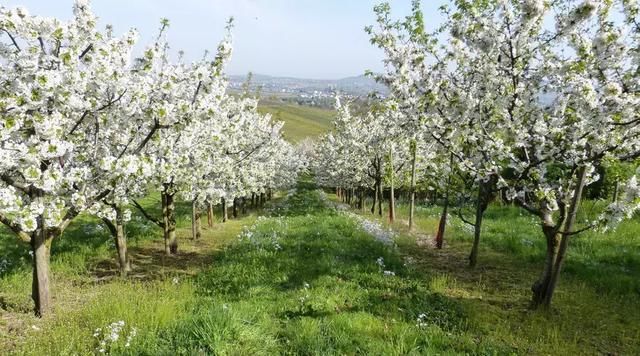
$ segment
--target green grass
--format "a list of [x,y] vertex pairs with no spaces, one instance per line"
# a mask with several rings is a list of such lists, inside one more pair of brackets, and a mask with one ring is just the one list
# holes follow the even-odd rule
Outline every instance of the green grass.
[[[461,300],[478,332],[494,340],[503,340],[520,353],[582,354],[640,354],[640,236],[640,221],[636,218],[621,224],[617,230],[606,233],[591,231],[572,238],[552,310],[548,312],[529,311],[530,287],[541,271],[544,257],[544,240],[537,221],[528,213],[516,207],[491,205],[485,216],[478,269],[472,270],[466,267],[473,237],[472,230],[455,215],[449,217],[444,249],[439,251],[431,247],[442,208],[435,206],[419,206],[416,215],[416,231],[411,233],[407,229],[408,206],[400,203],[397,209],[398,218],[393,228],[402,233],[400,245],[402,253],[416,259],[416,268],[426,274],[440,274],[442,280],[435,284],[444,294]],[[388,226],[387,216],[379,218],[364,214]]]
[[335,116],[335,111],[328,109],[311,107],[293,104],[272,102],[266,102],[258,107],[261,113],[270,113],[275,121],[283,121],[284,125],[283,129],[285,138],[293,142],[297,142],[308,137],[316,137],[328,131],[332,126],[332,121]]
[[[406,206],[399,206],[399,222],[392,227],[398,232],[397,247],[385,246],[362,231],[356,220],[329,207],[324,197],[310,183],[301,183],[297,190],[271,202],[259,218],[253,214],[205,229],[203,239],[194,242],[189,237],[188,204],[178,206],[181,253],[173,258],[164,257],[158,229],[135,219],[130,229],[135,269],[128,280],[119,279],[108,235],[95,227],[96,220],[84,216],[54,245],[53,266],[54,314],[40,321],[30,315],[28,254],[19,248],[16,238],[4,233],[0,236],[1,251],[10,251],[11,266],[0,277],[0,349],[13,354],[40,355],[92,354],[102,347],[111,354],[134,355],[216,354],[229,355],[313,354],[318,355],[345,354],[399,355],[412,354],[560,354],[640,354],[640,297],[638,289],[638,242],[633,232],[640,228],[635,221],[624,223],[616,233],[587,235],[573,241],[553,310],[547,312],[528,309],[529,287],[541,267],[541,247],[539,229],[528,215],[510,207],[492,206],[487,214],[479,267],[470,271],[465,264],[471,236],[456,218],[451,220],[444,250],[435,250],[427,243],[437,224],[438,207],[418,208],[418,231],[409,234],[402,220],[406,217]],[[125,321],[118,341],[99,345],[106,328],[116,321]],[[143,202],[150,207],[155,204],[153,196]],[[136,328],[128,348],[124,344]],[[383,270],[394,271],[394,276],[384,275]],[[376,261],[383,257],[383,269]]]

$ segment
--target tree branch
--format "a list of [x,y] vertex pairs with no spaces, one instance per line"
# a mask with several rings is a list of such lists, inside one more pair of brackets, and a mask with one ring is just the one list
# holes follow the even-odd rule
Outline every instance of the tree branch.
[[24,232],[18,223],[10,220],[10,219],[4,216],[0,215],[0,222],[1,222],[14,232],[21,240],[25,242],[29,242],[31,241],[31,237],[28,233]]
[[520,206],[526,210],[530,213],[537,216],[541,217],[542,215],[541,211],[537,209],[526,203],[523,199],[518,197],[515,200],[519,206]]
[[21,51],[21,49],[17,43],[14,37],[13,36],[8,30],[4,29],[5,33],[7,33],[7,34],[11,40],[14,46],[16,47],[18,51]]
[[103,216],[102,220],[109,230],[111,232],[112,236],[116,236],[117,233],[115,225],[107,218]]
[[132,200],[133,204],[143,215],[146,218],[160,227],[164,228],[164,223],[158,219],[151,216],[136,200]]
[[597,225],[595,224],[591,224],[579,230],[578,230],[567,232],[561,232],[562,235],[566,236],[570,236],[577,235],[588,230],[592,229]]
[[89,44],[87,48],[80,54],[78,58],[81,60],[93,47],[93,44]]
[[475,226],[475,224],[466,219],[463,214],[461,209],[460,207],[457,211],[459,218],[465,223],[471,226]]
[[27,194],[35,190],[36,191],[40,191],[40,189],[27,185],[18,182],[7,174],[4,174],[0,175],[0,180],[4,182],[4,183],[17,189]]

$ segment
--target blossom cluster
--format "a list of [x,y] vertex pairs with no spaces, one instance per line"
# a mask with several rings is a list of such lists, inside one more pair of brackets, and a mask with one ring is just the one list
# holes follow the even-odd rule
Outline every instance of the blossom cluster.
[[[282,123],[274,123],[270,116],[258,113],[256,99],[228,96],[224,69],[232,53],[230,31],[220,42],[214,55],[187,65],[181,57],[175,62],[168,54],[168,21],[162,20],[159,36],[148,45],[140,58],[134,57],[133,48],[138,41],[134,29],[117,38],[111,26],[99,29],[89,0],[77,0],[73,7],[73,18],[69,21],[32,15],[24,8],[0,8],[0,31],[5,35],[0,43],[0,81],[5,83],[0,90],[0,218],[15,231],[29,234],[40,227],[60,232],[82,210],[113,221],[117,217],[113,208],[125,206],[131,199],[145,195],[154,188],[215,203],[223,197],[229,200],[266,189],[292,185],[307,163],[301,153],[281,136]],[[123,221],[130,219],[130,212],[124,211]]]
[[[98,345],[96,348],[96,352],[100,354],[107,354],[116,347],[120,345],[129,348],[132,341],[138,333],[138,329],[135,327],[125,329],[125,322],[121,320],[120,321],[114,322],[108,325],[104,328],[97,328],[94,332],[93,336],[96,340]],[[124,340],[124,343],[118,342]]]

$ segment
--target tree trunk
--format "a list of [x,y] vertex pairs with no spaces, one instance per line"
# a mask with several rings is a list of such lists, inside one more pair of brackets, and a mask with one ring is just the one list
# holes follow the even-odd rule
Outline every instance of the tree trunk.
[[195,240],[200,238],[201,236],[201,214],[197,206],[197,201],[195,198],[192,202],[192,238]]
[[201,238],[202,234],[202,229],[201,214],[200,210],[198,210],[196,216],[196,239],[197,239]]
[[613,202],[616,203],[618,202],[619,190],[619,180],[616,178],[613,195]]
[[413,140],[410,145],[411,157],[411,172],[410,195],[409,220],[409,231],[413,230],[414,223],[415,207],[415,198],[416,176],[416,153],[417,149],[415,140]]
[[375,210],[377,202],[378,194],[378,189],[377,180],[374,186],[373,203],[371,209],[371,214],[375,214]]
[[393,157],[393,149],[390,149],[389,153],[390,183],[389,206],[389,222],[394,224],[395,220],[395,199],[394,174],[395,176]]
[[359,191],[359,200],[358,207],[361,211],[365,212],[363,211],[365,210],[364,205],[365,192],[364,188],[360,188]]
[[251,201],[251,205],[255,210],[256,204],[256,194],[254,193],[252,193]]
[[101,218],[108,228],[114,240],[118,257],[118,264],[120,275],[124,278],[131,270],[129,257],[127,251],[127,245],[125,229],[124,214],[121,206],[114,205],[112,206],[116,213],[116,217],[113,222],[105,217]]
[[196,213],[197,215],[196,199],[193,199],[192,202],[192,212],[191,216],[192,228],[192,239],[195,240],[196,238]]
[[118,256],[119,265],[120,271],[122,277],[126,277],[127,273],[131,271],[130,261],[127,250],[127,242],[126,237],[124,215],[123,210],[121,206],[116,206],[115,209],[116,213],[115,228],[116,236],[115,234],[115,239]]
[[[443,246],[444,235],[446,227],[448,210],[449,202],[449,192],[451,184],[452,173],[450,170],[447,180],[447,185],[445,190],[444,205],[442,213],[440,220],[436,237],[436,247],[441,250]],[[454,156],[451,152],[449,166],[452,170]]]
[[246,198],[244,197],[242,197],[241,202],[242,206],[242,210],[241,210],[243,215],[245,215],[247,213],[246,206]]
[[32,297],[35,306],[34,310],[36,315],[40,317],[47,315],[50,310],[51,303],[50,292],[49,270],[50,256],[50,248],[53,235],[47,235],[46,229],[42,229],[42,216],[39,223],[40,227],[31,236],[31,244],[33,255],[33,269],[32,292]]
[[169,221],[167,201],[167,194],[163,192],[161,193],[162,209],[162,223],[165,251],[166,256],[171,254],[169,243]]
[[165,252],[169,255],[176,254],[178,249],[178,244],[176,234],[175,200],[174,198],[174,194],[166,193],[166,192],[162,194],[164,196],[163,200],[165,204],[163,211],[163,215],[165,240]]
[[546,247],[547,245],[545,260],[543,271],[538,279],[532,286],[532,306],[535,308],[543,304],[546,297],[549,284],[551,277],[554,262],[558,244],[558,236],[553,219],[552,212],[547,209],[542,212],[543,218],[542,228],[546,241]]
[[382,211],[383,193],[383,189],[382,182],[380,179],[378,182],[378,214],[381,218],[382,216]]
[[449,201],[449,196],[448,191],[445,195],[445,199],[443,208],[441,216],[438,227],[436,238],[436,248],[442,249],[443,245],[444,235],[446,227],[447,221]]
[[478,191],[477,198],[475,215],[474,232],[474,239],[471,252],[469,256],[469,266],[473,268],[477,265],[477,260],[480,240],[481,234],[481,230],[483,219],[484,212],[486,209],[487,204],[485,204],[486,198],[485,196],[486,190],[483,182],[479,182],[479,186]]
[[235,197],[233,201],[232,214],[232,215],[235,220],[238,216],[238,209],[237,211],[238,199],[236,198]]
[[550,307],[551,303],[557,284],[562,267],[566,254],[571,233],[573,233],[578,210],[585,185],[587,172],[585,167],[581,167],[578,174],[578,180],[576,184],[576,188],[571,203],[565,223],[558,251],[556,255],[552,272],[544,302],[545,307]]
[[225,198],[222,198],[221,203],[222,221],[223,223],[227,221],[228,217],[226,202]]
[[207,220],[208,226],[209,228],[213,227],[213,206],[211,202],[209,201],[207,201]]

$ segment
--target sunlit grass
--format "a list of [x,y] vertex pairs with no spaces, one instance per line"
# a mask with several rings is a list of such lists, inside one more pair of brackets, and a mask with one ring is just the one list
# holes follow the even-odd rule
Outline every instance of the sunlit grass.
[[[416,268],[427,276],[436,273],[429,283],[433,289],[461,300],[475,328],[493,339],[501,339],[523,353],[559,353],[563,354],[608,353],[637,354],[640,350],[640,281],[640,222],[636,219],[624,222],[615,231],[603,232],[591,231],[571,239],[569,251],[552,310],[548,312],[534,312],[529,309],[530,287],[542,269],[545,243],[537,221],[528,213],[516,207],[493,205],[487,211],[483,225],[479,265],[475,271],[467,267],[467,259],[473,237],[471,229],[456,216],[455,209],[450,215],[444,250],[434,250],[431,243],[436,232],[441,210],[439,206],[419,206],[416,212],[416,230],[410,234],[407,227],[408,205],[400,203],[397,209],[398,218],[393,228],[404,233],[398,240],[403,253],[416,258]],[[388,225],[388,218],[369,214],[368,209],[364,215]]]
[[[135,218],[129,228],[134,270],[127,280],[118,277],[110,238],[93,219],[84,216],[63,238],[54,243],[53,270],[54,314],[41,320],[31,316],[29,255],[13,236],[2,233],[0,243],[13,262],[0,278],[0,349],[27,355],[99,353],[104,332],[111,324],[122,321],[124,326],[117,341],[106,343],[106,351],[112,354],[148,355],[239,354],[263,355],[284,354],[603,354],[640,354],[640,296],[632,279],[638,280],[636,222],[625,223],[616,233],[587,235],[574,240],[552,311],[545,312],[528,309],[529,287],[541,269],[541,235],[531,217],[511,207],[492,206],[487,215],[478,269],[470,270],[465,263],[472,235],[455,217],[451,219],[444,250],[438,251],[423,241],[429,241],[437,226],[439,207],[418,208],[417,230],[410,234],[406,228],[406,206],[398,208],[396,248],[387,246],[362,231],[359,222],[329,207],[312,185],[303,182],[297,192],[285,193],[266,207],[259,219],[253,214],[205,229],[202,240],[190,240],[189,204],[179,204],[180,255],[170,258],[163,256],[160,229]],[[157,202],[153,196],[143,201],[152,211]],[[128,347],[126,339],[136,330]],[[384,270],[392,271],[396,275],[384,275]],[[377,219],[365,212],[366,219]],[[593,267],[603,272],[592,273]]]
[[262,113],[267,113],[271,114],[274,120],[284,122],[283,133],[285,138],[293,142],[297,142],[307,137],[316,137],[328,131],[332,126],[332,121],[335,115],[335,111],[330,109],[318,108],[293,104],[277,103],[268,103],[257,108]]

